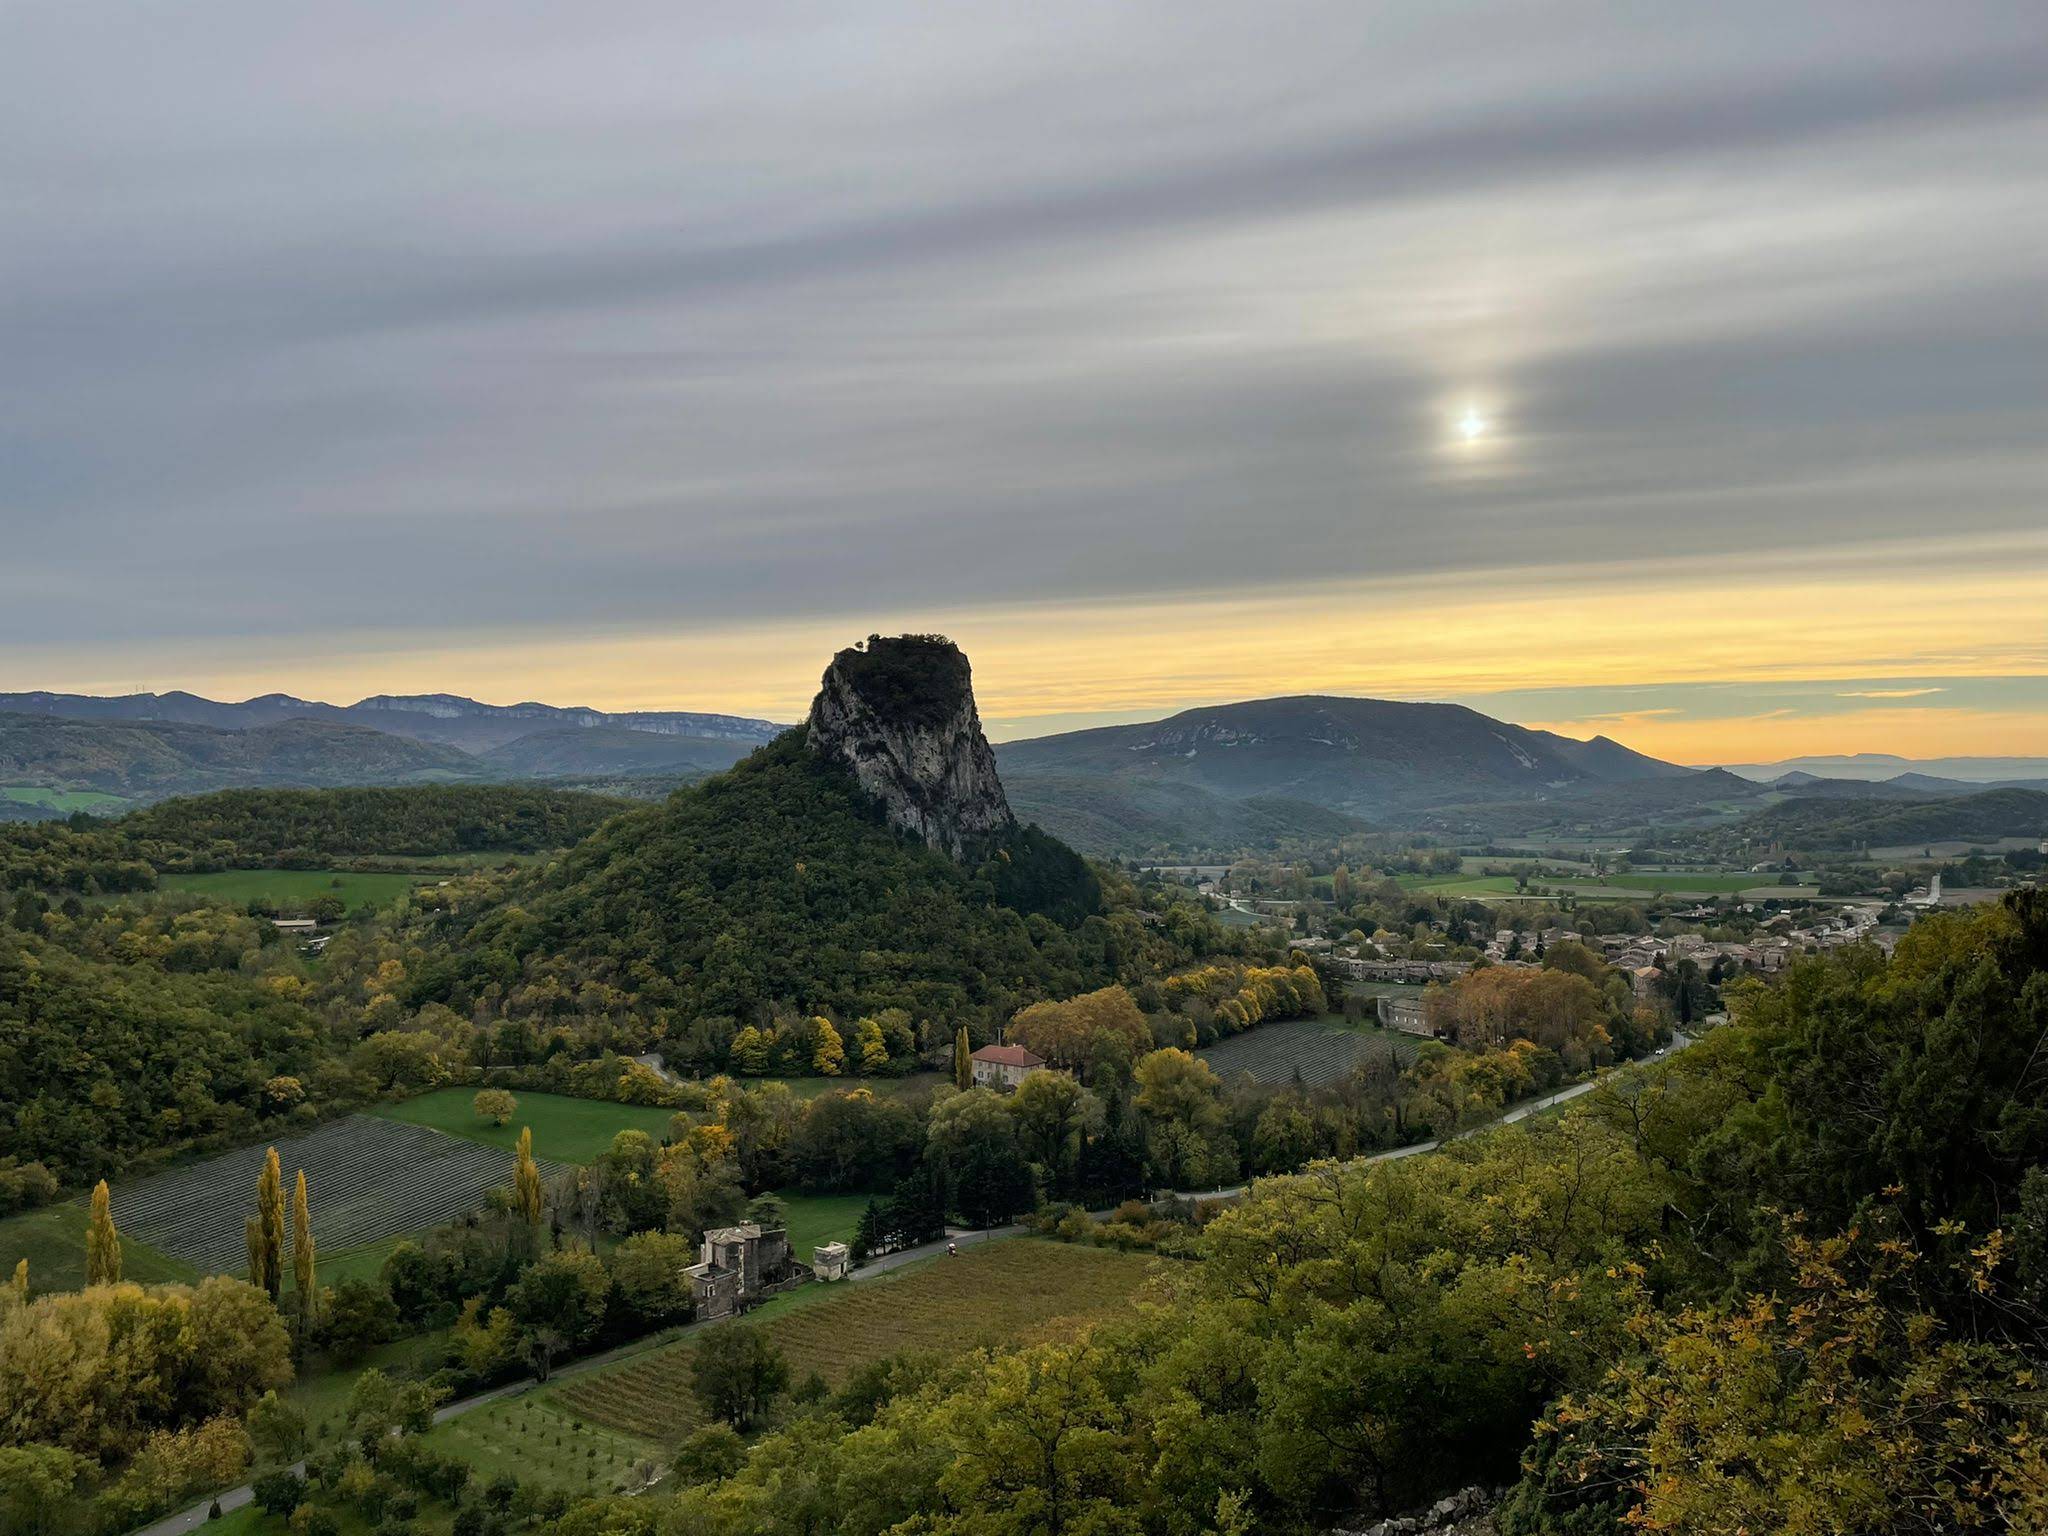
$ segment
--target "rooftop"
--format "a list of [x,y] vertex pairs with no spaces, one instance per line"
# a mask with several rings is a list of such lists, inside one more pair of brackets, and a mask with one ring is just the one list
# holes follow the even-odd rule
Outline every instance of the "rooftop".
[[1033,1068],[1041,1067],[1045,1064],[1043,1059],[1027,1049],[1019,1046],[1004,1044],[992,1044],[981,1048],[972,1053],[972,1060],[989,1062],[1000,1065]]

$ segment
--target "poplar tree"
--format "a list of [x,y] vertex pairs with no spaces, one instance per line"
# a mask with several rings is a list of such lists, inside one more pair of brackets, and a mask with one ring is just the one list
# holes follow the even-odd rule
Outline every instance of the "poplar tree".
[[87,1239],[87,1286],[117,1283],[121,1279],[122,1255],[118,1236],[111,1213],[109,1188],[104,1178],[96,1186],[92,1194]]
[[972,1068],[968,1034],[966,1027],[962,1026],[957,1030],[953,1053],[953,1075],[956,1087],[963,1090],[972,1087]]
[[530,1226],[538,1226],[542,1218],[542,1188],[540,1174],[531,1151],[532,1138],[530,1127],[522,1127],[517,1144],[517,1161],[515,1173],[515,1202],[518,1212]]
[[24,1257],[18,1261],[13,1274],[13,1288],[18,1302],[25,1305],[29,1299],[29,1277],[28,1260]]
[[262,1270],[261,1284],[275,1303],[280,1297],[282,1285],[285,1211],[280,1161],[274,1145],[268,1150],[257,1188]]
[[310,1329],[316,1320],[317,1303],[315,1265],[315,1241],[311,1232],[306,1179],[302,1169],[297,1171],[292,1206],[293,1246],[293,1263],[299,1311],[302,1330]]
[[247,1255],[249,1284],[258,1288],[266,1288],[265,1259],[261,1221],[256,1215],[250,1215],[245,1220],[245,1240]]

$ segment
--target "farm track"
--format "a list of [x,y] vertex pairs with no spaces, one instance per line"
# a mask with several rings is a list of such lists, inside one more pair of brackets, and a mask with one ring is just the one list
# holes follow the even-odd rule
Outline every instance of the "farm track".
[[[168,1170],[110,1191],[115,1222],[124,1233],[205,1272],[240,1273],[246,1264],[245,1219],[256,1213],[255,1188],[269,1144],[277,1148],[288,1194],[296,1171],[305,1170],[314,1233],[321,1253],[332,1256],[378,1240],[431,1227],[477,1209],[489,1190],[510,1184],[514,1158],[504,1151],[428,1128],[357,1114],[323,1125],[307,1134],[243,1148],[197,1163]],[[540,1163],[544,1180],[562,1171],[558,1164]]]

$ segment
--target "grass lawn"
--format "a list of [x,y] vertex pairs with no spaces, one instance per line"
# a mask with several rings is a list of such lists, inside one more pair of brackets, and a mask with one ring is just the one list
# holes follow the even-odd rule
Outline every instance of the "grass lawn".
[[823,1242],[850,1241],[860,1217],[870,1198],[869,1194],[811,1194],[792,1189],[774,1191],[786,1208],[792,1252],[798,1261],[808,1263],[814,1246]]
[[0,786],[0,800],[48,808],[63,812],[96,811],[123,808],[128,804],[122,797],[97,791],[69,791],[30,786]]
[[534,1156],[562,1163],[586,1163],[608,1150],[617,1131],[636,1128],[658,1139],[665,1133],[674,1112],[661,1107],[626,1105],[539,1092],[515,1091],[518,1107],[510,1121],[501,1128],[477,1115],[471,1105],[478,1089],[467,1086],[446,1088],[370,1111],[378,1116],[433,1129],[510,1151],[515,1148],[521,1127],[532,1127]]
[[[1030,1238],[1012,1238],[976,1246],[953,1258],[938,1258],[868,1282],[804,1287],[749,1314],[783,1352],[795,1384],[815,1371],[830,1384],[841,1383],[859,1366],[908,1350],[957,1353],[985,1344],[1016,1344],[1071,1336],[1091,1323],[1127,1312],[1152,1269],[1149,1257]],[[691,1338],[570,1379],[545,1394],[574,1420],[673,1444],[703,1422],[690,1386]]]
[[353,873],[340,871],[259,869],[190,874],[166,874],[159,879],[160,889],[195,893],[221,904],[243,906],[255,901],[266,901],[284,916],[320,896],[340,895],[348,910],[386,906],[421,882],[419,878],[401,873]]
[[[32,1292],[81,1289],[85,1282],[85,1238],[89,1214],[83,1204],[67,1202],[0,1220],[0,1270],[10,1277],[18,1260],[27,1258]],[[168,1255],[125,1236],[122,1240],[124,1279],[147,1283],[197,1280],[197,1270]]]

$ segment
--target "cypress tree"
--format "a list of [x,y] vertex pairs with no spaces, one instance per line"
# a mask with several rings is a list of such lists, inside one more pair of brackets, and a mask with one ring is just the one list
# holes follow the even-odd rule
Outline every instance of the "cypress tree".
[[118,1235],[111,1215],[109,1187],[103,1178],[96,1186],[92,1194],[87,1242],[87,1286],[117,1283],[121,1278],[122,1256]]
[[13,1274],[13,1286],[17,1301],[25,1305],[29,1299],[29,1279],[28,1260],[24,1257],[18,1261]]
[[285,1213],[280,1161],[273,1146],[268,1150],[257,1188],[262,1256],[262,1285],[275,1303],[280,1297],[282,1285]]
[[963,1090],[972,1087],[972,1071],[971,1054],[967,1029],[963,1024],[956,1032],[953,1054],[953,1075],[956,1087]]
[[529,1226],[537,1226],[542,1218],[542,1189],[540,1175],[531,1151],[532,1140],[530,1127],[522,1127],[517,1146],[517,1160],[515,1172],[515,1202],[517,1210]]
[[317,1304],[315,1266],[316,1247],[310,1226],[306,1179],[302,1169],[297,1171],[292,1206],[293,1244],[293,1263],[301,1324],[303,1329],[310,1329],[316,1319]]

